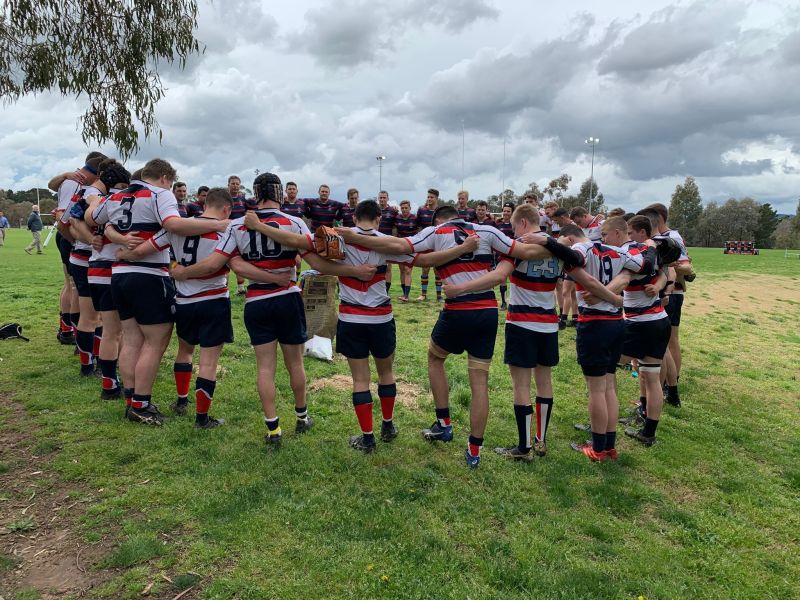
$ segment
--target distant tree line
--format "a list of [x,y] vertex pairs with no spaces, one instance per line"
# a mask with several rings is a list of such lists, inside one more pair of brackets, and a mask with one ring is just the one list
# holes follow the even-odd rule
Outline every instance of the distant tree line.
[[[18,226],[21,220],[25,224],[32,208],[37,202],[37,190],[35,188],[25,191],[0,190],[0,209],[8,219],[12,227]],[[40,211],[45,219],[45,223],[49,224],[50,221],[45,218],[57,207],[57,196],[49,190],[39,188]]]

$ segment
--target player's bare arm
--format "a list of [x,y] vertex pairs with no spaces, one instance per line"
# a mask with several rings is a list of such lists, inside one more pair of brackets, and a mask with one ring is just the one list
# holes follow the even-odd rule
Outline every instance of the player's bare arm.
[[270,283],[282,286],[288,286],[292,280],[292,271],[276,272],[266,271],[254,266],[243,259],[239,256],[234,256],[229,261],[229,265],[236,275],[260,283]]
[[85,182],[84,177],[76,171],[59,174],[55,176],[48,182],[47,187],[56,193],[65,180],[72,180],[83,186]]
[[[623,297],[617,292],[612,291],[611,284],[614,280],[607,286],[603,286],[602,283],[588,273],[582,268],[574,268],[569,273],[570,277],[582,286],[586,291],[582,293],[589,304],[594,304],[599,299],[610,303],[618,307],[622,307],[623,303]],[[630,281],[630,272],[628,272],[627,280]],[[626,284],[621,286],[624,288]]]
[[283,246],[309,251],[314,251],[313,243],[307,236],[276,227],[272,227],[262,222],[254,212],[250,211],[245,216],[244,221],[244,225],[250,230],[256,231],[268,237]]
[[456,285],[444,283],[443,290],[447,298],[452,298],[462,294],[485,290],[501,284],[513,273],[514,268],[514,264],[504,259],[496,268],[480,277],[464,283]]
[[419,267],[435,267],[446,263],[456,259],[465,254],[475,252],[479,246],[479,238],[475,235],[468,235],[462,243],[446,250],[436,251],[417,254],[413,264]]
[[337,227],[336,231],[343,238],[346,243],[355,243],[384,254],[404,254],[412,251],[412,249],[407,241],[403,238],[399,238],[392,236],[370,236],[360,235],[350,228],[341,227]]
[[82,242],[89,244],[91,244],[93,236],[87,224],[82,220],[77,219],[73,217],[70,217],[70,228],[73,238]]
[[668,281],[666,272],[662,269],[660,270],[658,278],[656,282],[652,284],[648,284],[644,286],[644,290],[647,295],[653,297],[658,296],[661,290],[666,286]]
[[122,246],[129,249],[134,249],[148,240],[138,237],[137,235],[132,233],[128,234],[123,234],[116,229],[113,225],[107,224],[104,229],[104,234],[111,242]]
[[172,267],[171,274],[174,279],[181,281],[192,278],[202,277],[216,272],[223,268],[228,261],[228,257],[217,251],[209,255],[209,256],[193,265],[187,266],[176,265]]
[[124,248],[117,251],[116,256],[118,260],[127,261],[136,261],[156,251],[157,249],[154,244],[149,241],[146,243],[141,243],[132,249],[128,248]]
[[162,226],[165,230],[185,237],[207,233],[218,232],[224,232],[230,222],[229,220],[197,219],[185,219],[178,217],[172,217],[163,221]]
[[347,265],[341,262],[328,260],[313,253],[309,253],[303,257],[310,266],[322,274],[356,278],[362,281],[369,281],[373,279],[377,270],[377,266],[369,264],[361,265]]

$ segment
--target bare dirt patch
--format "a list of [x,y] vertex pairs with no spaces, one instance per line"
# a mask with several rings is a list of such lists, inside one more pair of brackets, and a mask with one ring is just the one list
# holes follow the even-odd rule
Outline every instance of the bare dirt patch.
[[[407,408],[417,409],[419,405],[419,401],[426,393],[422,387],[415,383],[403,381],[397,381],[397,393],[396,400],[398,404]],[[336,374],[329,377],[315,380],[309,384],[308,390],[314,392],[324,389],[332,389],[338,391],[348,391],[352,390],[352,378],[348,375],[340,374]],[[377,387],[373,384],[371,387],[374,395],[377,396]]]
[[702,316],[712,313],[729,310],[741,313],[757,313],[778,310],[786,310],[787,306],[792,306],[787,301],[796,303],[800,308],[800,287],[792,278],[773,275],[762,275],[747,273],[742,273],[732,277],[704,280],[700,278],[690,286],[685,298],[684,310],[686,314],[693,316]]
[[4,465],[0,477],[0,568],[0,596],[28,589],[38,590],[41,599],[60,598],[70,594],[82,596],[88,589],[110,578],[110,573],[98,570],[94,566],[109,550],[112,540],[103,540],[91,545],[82,538],[73,521],[81,503],[75,496],[76,489],[60,482],[50,466],[54,454],[39,456],[35,454],[36,442],[33,433],[35,426],[20,404],[13,401],[7,396],[1,396],[0,407],[4,424],[0,431],[0,464]]

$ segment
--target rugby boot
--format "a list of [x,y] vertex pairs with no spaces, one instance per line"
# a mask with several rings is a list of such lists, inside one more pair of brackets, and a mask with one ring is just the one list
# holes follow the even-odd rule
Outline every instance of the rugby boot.
[[373,453],[376,449],[376,444],[373,436],[372,440],[365,440],[365,435],[358,436],[350,436],[350,445],[353,449],[358,450],[366,454]]
[[445,426],[441,426],[438,420],[432,424],[431,428],[423,429],[421,433],[424,439],[428,441],[437,441],[450,442],[453,438],[453,430],[452,425]]
[[511,447],[503,447],[495,448],[494,452],[506,458],[517,461],[532,462],[533,460],[533,453],[531,449],[526,452],[522,451],[518,446],[513,446]]
[[395,439],[398,435],[398,430],[395,425],[393,421],[383,421],[381,427],[380,438],[382,442],[388,443]]

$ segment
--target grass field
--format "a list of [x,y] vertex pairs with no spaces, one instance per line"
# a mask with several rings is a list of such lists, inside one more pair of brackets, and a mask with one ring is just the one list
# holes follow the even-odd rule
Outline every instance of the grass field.
[[[800,385],[797,362],[800,355],[800,260],[784,260],[782,251],[765,251],[759,256],[725,256],[717,249],[692,251],[698,278],[687,294],[683,331],[682,409],[667,408],[659,427],[659,444],[647,450],[621,438],[619,463],[592,464],[569,449],[568,442],[582,439],[571,424],[586,420],[585,386],[574,358],[574,329],[561,334],[561,364],[554,370],[555,404],[547,457],[530,464],[511,464],[492,454],[491,447],[515,442],[510,379],[501,360],[503,341],[500,335],[490,376],[491,410],[484,459],[477,472],[466,469],[462,456],[468,424],[469,393],[465,358],[457,357],[448,364],[457,443],[431,447],[418,433],[434,419],[425,365],[426,342],[437,312],[435,303],[395,305],[398,324],[399,439],[366,457],[348,448],[347,436],[356,431],[345,362],[306,361],[315,431],[301,438],[289,434],[280,452],[267,452],[254,378],[254,360],[242,322],[242,300],[233,299],[236,342],[225,349],[213,412],[228,422],[218,431],[194,431],[191,417],[171,419],[162,430],[124,422],[121,405],[98,400],[98,382],[79,380],[73,351],[55,342],[60,267],[54,245],[42,257],[23,254],[27,233],[13,230],[0,252],[0,321],[21,321],[32,342],[0,341],[0,430],[0,593],[7,598],[85,597],[120,598],[173,598],[190,587],[184,598],[648,598],[795,598],[800,596]],[[165,409],[173,398],[172,347],[164,358],[154,397]],[[278,371],[279,413],[285,425],[293,423],[291,393],[285,373]],[[635,379],[619,373],[621,404],[639,395]]]

